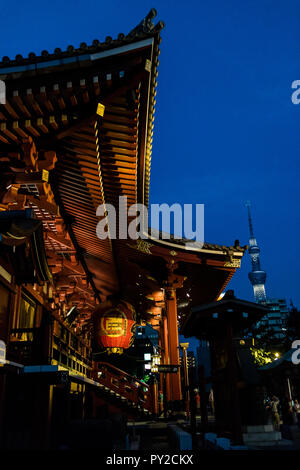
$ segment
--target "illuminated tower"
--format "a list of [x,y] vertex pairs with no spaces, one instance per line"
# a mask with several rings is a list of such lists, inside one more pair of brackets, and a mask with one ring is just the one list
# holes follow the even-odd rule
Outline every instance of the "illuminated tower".
[[254,293],[255,301],[259,303],[265,303],[266,301],[265,283],[266,279],[266,271],[261,270],[260,263],[260,248],[258,247],[256,239],[254,235],[252,222],[250,210],[250,203],[248,200],[245,204],[248,210],[248,215],[250,235],[249,242],[249,253],[251,258],[252,270],[248,275],[250,281],[253,287]]

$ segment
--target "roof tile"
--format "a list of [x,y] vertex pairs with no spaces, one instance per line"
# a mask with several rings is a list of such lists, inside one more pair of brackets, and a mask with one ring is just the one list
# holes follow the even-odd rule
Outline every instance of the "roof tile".
[[81,43],[79,48],[76,49],[73,45],[69,45],[65,51],[62,51],[60,47],[55,48],[53,55],[46,50],[42,51],[40,56],[37,56],[34,52],[30,52],[27,58],[24,58],[21,54],[17,54],[14,60],[9,58],[8,56],[4,56],[0,62],[0,71],[2,67],[24,64],[38,63],[53,58],[65,57],[83,54],[88,51],[93,53],[132,42],[136,41],[138,39],[147,37],[159,33],[164,26],[164,23],[160,20],[155,26],[152,21],[157,14],[155,9],[151,9],[147,16],[132,30],[126,35],[123,32],[118,34],[117,39],[113,39],[111,36],[107,36],[104,42],[100,42],[97,38],[93,40],[92,45],[88,46],[85,42]]

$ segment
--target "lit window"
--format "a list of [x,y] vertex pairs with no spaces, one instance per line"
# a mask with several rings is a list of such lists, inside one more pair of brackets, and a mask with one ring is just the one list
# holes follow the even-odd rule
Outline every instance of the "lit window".
[[34,328],[35,317],[36,309],[36,303],[29,297],[23,293],[21,298],[19,314],[18,322],[16,330],[16,336],[19,340],[26,341],[33,341],[33,332],[25,331]]

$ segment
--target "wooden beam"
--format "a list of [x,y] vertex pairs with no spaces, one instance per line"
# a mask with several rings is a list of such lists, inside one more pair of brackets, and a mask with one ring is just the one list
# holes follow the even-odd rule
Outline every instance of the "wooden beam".
[[48,182],[49,174],[50,173],[46,170],[40,170],[42,171],[28,173],[22,172],[15,173],[15,181],[14,179],[15,184],[35,184],[39,183]]
[[31,204],[36,206],[40,209],[44,209],[45,210],[51,214],[55,216],[59,215],[59,209],[57,205],[53,203],[47,202],[46,200],[42,199],[40,199],[31,195],[26,195],[26,200],[30,202]]
[[78,274],[85,275],[86,275],[85,271],[84,270],[80,264],[76,264],[68,261],[69,260],[63,259],[63,260],[62,264],[64,268],[65,267]]
[[66,238],[62,236],[56,235],[54,232],[48,231],[44,233],[46,234],[45,235],[46,239],[50,239],[58,243],[63,246],[68,247],[66,248],[72,249],[74,248],[72,242]]

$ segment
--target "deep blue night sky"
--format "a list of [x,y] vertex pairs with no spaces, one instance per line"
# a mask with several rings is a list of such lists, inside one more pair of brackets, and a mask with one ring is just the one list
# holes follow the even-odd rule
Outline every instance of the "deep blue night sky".
[[[247,215],[244,202],[251,199],[255,233],[262,251],[261,256],[262,267],[267,273],[266,291],[268,297],[284,297],[300,307],[299,270],[299,204],[300,106],[291,103],[291,83],[300,78],[300,0],[239,0],[167,1],[129,0],[125,1],[73,0],[44,2],[29,0],[1,3],[0,56],[7,55],[12,58],[19,53],[26,55],[32,51],[39,54],[44,48],[52,52],[57,46],[63,49],[72,44],[77,47],[84,41],[90,44],[95,37],[103,41],[107,35],[115,37],[121,32],[128,33],[154,6],[158,11],[157,20],[162,19],[167,24],[162,34],[151,180],[150,202],[163,203],[205,203],[205,238],[207,242],[231,245],[237,237],[242,245],[248,243]],[[252,289],[247,276],[250,267],[249,256],[245,255],[242,266],[230,284],[238,297],[253,300]]]

